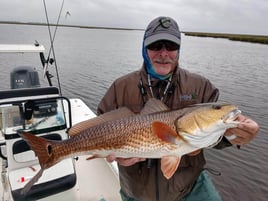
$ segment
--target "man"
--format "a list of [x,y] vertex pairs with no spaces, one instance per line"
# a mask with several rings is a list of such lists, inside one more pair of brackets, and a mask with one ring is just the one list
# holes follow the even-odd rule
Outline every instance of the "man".
[[[158,17],[151,22],[146,29],[144,36],[142,53],[144,61],[141,70],[133,72],[118,79],[112,84],[101,101],[98,107],[98,113],[101,114],[120,107],[125,106],[134,112],[139,113],[148,99],[153,97],[160,100],[172,109],[182,108],[197,103],[216,102],[219,96],[219,91],[210,81],[199,75],[191,73],[179,67],[178,63],[180,50],[181,38],[181,34],[177,23],[172,19],[168,17]],[[214,201],[221,200],[220,196],[215,189],[211,181],[206,173],[203,169],[205,162],[202,149],[199,151],[183,156],[176,172],[170,179],[166,179],[163,175],[160,168],[160,159],[130,158],[126,159],[110,156],[106,159],[111,162],[115,160],[118,162],[122,200],[127,201],[150,201],[154,200],[161,201],[198,201],[196,200]],[[244,116],[240,115],[237,120],[240,122],[237,128],[230,129],[225,133],[225,137],[216,148],[222,148],[233,144],[242,145],[247,143],[253,139],[259,130],[258,124],[252,120]]]

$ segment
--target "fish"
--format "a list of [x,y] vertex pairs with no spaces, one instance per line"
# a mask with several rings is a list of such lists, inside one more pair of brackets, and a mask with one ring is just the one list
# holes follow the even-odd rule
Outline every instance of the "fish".
[[25,131],[18,132],[20,136],[24,139],[37,156],[41,169],[36,176],[24,186],[23,193],[27,193],[31,187],[41,176],[44,170],[51,167],[62,160],[69,157],[87,154],[91,155],[91,159],[96,158],[103,158],[113,154],[115,157],[128,158],[134,157],[145,158],[161,158],[161,169],[165,178],[170,179],[177,169],[181,158],[184,154],[198,153],[200,149],[214,146],[220,142],[225,131],[229,128],[237,127],[238,122],[235,120],[241,112],[236,105],[225,103],[206,103],[193,105],[182,109],[172,110],[159,100],[153,98],[148,100],[141,112],[136,114],[126,107],[120,108],[81,122],[70,128],[68,132],[70,138],[59,141],[45,139]]

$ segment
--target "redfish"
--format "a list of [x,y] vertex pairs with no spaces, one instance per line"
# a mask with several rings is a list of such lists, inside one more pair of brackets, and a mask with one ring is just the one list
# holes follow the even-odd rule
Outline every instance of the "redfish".
[[62,141],[58,141],[48,140],[23,131],[18,134],[25,140],[37,156],[41,167],[40,171],[24,188],[24,193],[28,191],[33,184],[41,177],[43,171],[59,162],[65,158],[85,154],[90,154],[94,158],[105,157],[109,155],[125,158],[135,157],[144,158],[161,158],[161,169],[164,175],[167,179],[171,178],[179,165],[181,156],[194,152],[207,147],[214,146],[219,143],[226,129],[236,127],[238,123],[235,119],[241,113],[235,105],[224,103],[225,104],[214,103],[198,104],[183,109],[175,110],[171,110],[160,101],[151,98],[145,105],[140,114],[135,114],[125,107],[101,115],[74,125],[69,131],[70,138]]

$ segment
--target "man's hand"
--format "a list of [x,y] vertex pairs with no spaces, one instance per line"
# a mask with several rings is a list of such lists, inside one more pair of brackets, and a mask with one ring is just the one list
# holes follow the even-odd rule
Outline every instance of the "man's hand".
[[236,120],[240,122],[236,128],[231,128],[226,131],[224,135],[225,135],[228,140],[233,144],[239,145],[243,145],[248,143],[256,136],[259,131],[259,127],[258,123],[257,123],[251,119],[248,118],[240,114]]

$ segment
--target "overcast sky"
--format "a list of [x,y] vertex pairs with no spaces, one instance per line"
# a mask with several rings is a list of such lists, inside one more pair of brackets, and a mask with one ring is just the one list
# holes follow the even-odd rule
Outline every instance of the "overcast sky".
[[[175,19],[178,23],[182,31],[218,32],[268,35],[268,0],[65,0],[62,14],[59,22],[63,24],[68,24],[92,26],[118,27],[125,28],[135,28],[144,29],[151,20],[158,16],[169,16]],[[46,22],[43,0],[0,0],[0,21],[7,20],[27,22]],[[50,23],[56,23],[59,12],[61,6],[62,0],[45,0],[49,17]],[[68,11],[71,15],[65,15]]]

